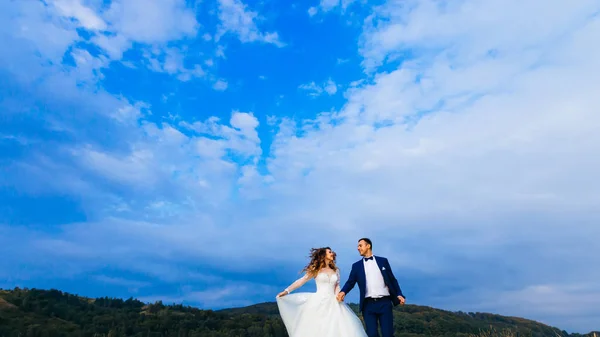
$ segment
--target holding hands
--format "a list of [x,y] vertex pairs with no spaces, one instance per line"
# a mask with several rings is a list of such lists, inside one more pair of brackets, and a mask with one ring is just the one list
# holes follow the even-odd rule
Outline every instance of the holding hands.
[[[336,297],[339,302],[342,302],[344,299],[346,294],[343,292],[339,292]],[[398,296],[398,298],[400,302],[401,305],[404,305],[405,303],[405,298],[402,296]]]

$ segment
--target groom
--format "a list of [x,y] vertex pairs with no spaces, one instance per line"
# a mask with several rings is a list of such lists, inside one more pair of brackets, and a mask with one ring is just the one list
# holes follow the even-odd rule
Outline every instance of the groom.
[[393,337],[394,333],[392,307],[400,304],[404,305],[405,298],[386,258],[372,255],[372,243],[370,239],[364,237],[358,241],[358,251],[363,258],[353,264],[349,277],[342,290],[338,293],[337,298],[339,301],[343,301],[347,293],[358,283],[360,294],[360,302],[359,307],[362,313],[365,322],[367,335],[370,337],[378,337],[378,321],[380,325],[383,337]]

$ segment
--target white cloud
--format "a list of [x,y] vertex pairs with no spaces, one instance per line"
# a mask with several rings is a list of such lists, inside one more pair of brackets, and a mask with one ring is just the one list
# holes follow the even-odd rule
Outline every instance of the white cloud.
[[[72,152],[82,170],[94,175],[110,184],[114,183],[129,186],[131,190],[151,191],[162,185],[168,186],[175,175],[182,184],[177,192],[170,192],[171,198],[175,195],[188,195],[184,199],[212,191],[210,196],[215,202],[220,199],[224,201],[230,192],[221,189],[235,179],[237,170],[235,165],[224,151],[228,151],[242,157],[250,159],[261,154],[258,136],[255,129],[259,126],[256,119],[251,113],[233,112],[230,122],[231,127],[221,124],[216,118],[192,124],[182,123],[183,130],[198,132],[198,136],[186,136],[175,126],[165,123],[159,126],[146,122],[139,131],[139,136],[127,146],[129,150],[123,154],[112,153],[96,149],[90,145],[75,147]],[[149,200],[151,204],[157,205],[154,200]],[[183,200],[172,200],[173,204]],[[162,201],[161,205],[168,205]]]
[[353,4],[357,0],[320,0],[318,6],[314,6],[309,8],[308,13],[311,17],[316,15],[320,11],[324,13],[330,12],[340,8],[342,12],[345,12],[348,7]]
[[216,57],[225,59],[225,47],[221,45],[218,45],[215,51],[215,55]]
[[[373,83],[351,91],[347,105],[339,114],[314,121],[316,128],[307,126],[301,138],[292,133],[288,136],[282,133],[279,137],[286,139],[282,146],[276,141],[274,162],[292,160],[310,168],[315,178],[335,175],[337,179],[314,182],[310,187],[323,193],[345,179],[356,181],[356,188],[373,191],[363,195],[398,217],[442,211],[462,212],[496,208],[502,205],[562,208],[575,204],[590,206],[599,199],[592,194],[595,184],[575,188],[567,183],[573,170],[588,175],[599,162],[587,162],[585,157],[600,147],[600,140],[595,136],[598,98],[591,93],[597,89],[585,74],[598,69],[597,52],[585,46],[598,26],[592,22],[571,33],[571,38],[561,44],[553,43],[556,59],[546,59],[553,64],[558,60],[564,65],[530,68],[529,60],[511,55],[491,61],[484,60],[461,67],[448,65],[447,55],[443,53],[428,67],[406,66],[391,72],[378,75]],[[502,66],[514,70],[508,79],[505,71],[494,70]],[[330,119],[345,118],[335,127],[329,125]],[[470,72],[486,74],[481,78],[465,75]],[[579,83],[576,90],[560,83]],[[578,169],[576,163],[582,161],[588,163]],[[579,54],[572,52],[577,49],[588,52]],[[554,78],[560,78],[565,82],[555,83]],[[411,119],[420,119],[411,127]],[[289,163],[283,162],[278,165],[286,168]],[[553,156],[560,152],[560,159]],[[425,112],[429,115],[417,117]],[[389,126],[377,128],[381,124]]]
[[[17,1],[13,2],[7,2],[0,4],[3,25],[0,29],[1,36],[7,46],[10,43],[15,44],[11,40],[27,41],[28,47],[34,50],[44,57],[44,59],[54,63],[60,63],[65,52],[70,45],[79,40],[78,35],[74,29],[75,25],[59,18],[47,15],[47,9],[42,2],[36,1],[26,2]],[[19,52],[15,50],[12,52]]]
[[337,91],[337,86],[335,82],[332,81],[334,80],[329,79],[324,86],[324,91],[329,95],[334,95]]
[[104,152],[89,148],[74,151],[73,155],[80,158],[82,165],[110,180],[112,180],[118,183],[133,184],[140,186],[140,187],[149,186],[156,184],[155,174],[153,166],[154,162],[154,155],[152,151],[148,149],[133,149],[131,153],[124,157],[120,158]]
[[440,307],[450,310],[480,312],[492,312],[503,315],[509,315],[515,317],[524,317],[554,326],[556,326],[556,322],[561,322],[560,328],[579,331],[586,333],[592,330],[598,330],[594,320],[600,313],[597,303],[600,301],[600,290],[595,283],[581,284],[576,282],[563,284],[540,282],[518,288],[502,291],[479,289],[475,292],[471,291],[459,292],[445,298],[443,302],[435,303]]
[[178,79],[185,82],[193,78],[203,78],[206,74],[200,65],[196,64],[192,68],[187,68],[184,64],[185,55],[183,51],[177,48],[166,48],[162,49],[156,48],[152,48],[154,49],[145,51],[144,56],[149,63],[148,68],[157,72],[162,72],[173,75],[176,75]]
[[249,9],[247,5],[240,0],[218,0],[219,6],[218,16],[221,22],[217,33],[215,37],[215,41],[219,41],[222,36],[228,33],[235,34],[242,43],[257,42],[261,42],[275,45],[282,48],[285,44],[281,42],[277,32],[261,32],[256,22],[259,18],[258,13]]
[[94,10],[82,4],[80,0],[51,0],[49,3],[56,7],[60,14],[66,17],[71,17],[76,19],[85,29],[96,31],[105,30],[107,27],[106,23],[98,16]]
[[218,91],[225,91],[228,87],[228,82],[224,80],[220,79],[214,82],[216,83],[213,84],[213,88]]
[[[40,52],[41,57],[50,59],[58,64],[64,55],[75,42],[81,40],[75,30],[78,26],[92,33],[89,41],[95,44],[105,52],[109,59],[102,55],[93,56],[86,50],[80,48],[72,54],[82,60],[82,56],[87,52],[86,62],[77,62],[77,67],[87,78],[89,73],[108,66],[111,60],[122,60],[124,53],[137,43],[148,46],[155,52],[146,54],[153,70],[168,72],[184,82],[194,77],[204,77],[204,70],[198,66],[188,69],[183,66],[183,48],[165,47],[168,42],[195,36],[199,27],[193,9],[187,8],[184,0],[161,0],[148,2],[139,0],[125,1],[116,0],[111,2],[108,8],[103,12],[99,8],[85,5],[79,0],[54,0],[48,3],[52,6],[44,7],[42,2],[14,2],[7,8],[14,13],[9,22],[9,26],[13,31],[9,32],[17,38],[30,40]],[[155,58],[162,57],[160,61]]]
[[240,130],[241,134],[245,137],[251,140],[258,142],[260,141],[256,130],[259,125],[257,118],[251,113],[240,112],[235,110],[232,115],[230,123],[233,128]]
[[108,60],[104,56],[96,57],[92,56],[87,50],[75,48],[71,53],[71,57],[72,56],[77,66],[79,78],[94,79],[103,78],[103,75],[95,70],[101,68],[107,64]]
[[115,120],[123,124],[130,125],[136,125],[138,121],[142,118],[144,114],[150,107],[146,104],[138,103],[134,105],[127,104],[119,108],[114,112],[110,116]]
[[342,0],[321,0],[319,6],[323,11],[329,11],[341,5]]
[[92,278],[102,283],[114,285],[127,287],[130,291],[137,292],[141,288],[145,287],[150,286],[150,283],[133,280],[117,277],[111,277],[104,275],[99,275]]
[[93,37],[92,40],[94,43],[104,50],[109,57],[114,60],[118,60],[122,59],[124,51],[130,49],[132,45],[132,41],[131,41],[122,34],[118,35],[110,35],[100,34]]
[[129,0],[125,1],[117,0],[113,0],[110,5],[110,8],[104,13],[104,17],[109,21],[111,26],[114,31],[125,36],[129,39],[138,42],[148,44],[163,43],[172,40],[177,40],[185,36],[195,36],[199,26],[196,20],[194,11],[186,6],[185,0],[157,0],[148,2],[143,0]]
[[199,26],[196,20],[193,10],[187,8],[184,0],[159,0],[150,2],[139,0],[130,0],[126,1],[114,0],[106,11],[100,12],[99,8],[94,8],[83,5],[80,0],[53,0],[51,2],[59,16],[76,19],[81,27],[96,33],[91,39],[105,50],[110,57],[119,60],[124,51],[131,47],[132,42],[152,45],[161,44],[187,36],[195,36]]
[[332,79],[328,79],[327,81],[320,85],[316,84],[314,81],[307,84],[299,85],[299,89],[307,91],[309,96],[316,97],[326,94],[331,96],[337,93],[338,86]]
[[299,90],[300,89],[307,91],[308,91],[310,96],[319,96],[323,93],[323,89],[313,81],[307,84],[303,84],[299,86]]
[[232,126],[222,125],[217,117],[212,117],[203,122],[196,122],[192,124],[182,122],[180,127],[194,131],[201,135],[220,138],[228,150],[236,151],[238,155],[241,155],[248,158],[261,155],[260,140],[256,129],[260,123],[252,113],[233,111],[229,124]]
[[[562,31],[573,29],[583,21],[587,19],[597,6],[597,2],[590,0],[579,0],[570,5],[558,2],[556,6],[540,9],[539,2],[532,0],[524,1],[510,0],[509,2],[496,0],[490,1],[475,0],[455,2],[443,1],[391,0],[376,9],[366,21],[360,49],[365,59],[365,65],[369,68],[379,65],[387,58],[397,58],[402,56],[401,52],[411,48],[434,53],[442,49],[459,53],[463,58],[453,58],[458,62],[470,63],[491,51],[514,56],[520,52],[524,58],[535,56],[527,51],[538,52],[541,45],[548,45],[561,36]],[[499,25],[504,25],[501,31],[497,29]],[[435,17],[435,22],[426,21]],[[485,16],[478,15],[486,12]],[[531,30],[532,25],[537,27]]]
[[[196,19],[194,10],[187,7],[185,0],[161,0],[148,2],[141,0],[131,0],[125,1],[113,0],[108,9],[103,14],[109,25],[109,31],[94,36],[92,40],[108,54],[113,60],[121,60],[123,53],[132,47],[135,43],[150,46],[154,49],[152,53],[145,53],[151,69],[172,74],[182,81],[188,81],[193,78],[200,78],[204,76],[204,70],[197,65],[191,68],[186,68],[183,64],[184,58],[183,49],[172,47],[166,47],[168,42],[180,40],[184,37],[195,37],[200,26]],[[163,60],[158,61],[157,56]]]
[[[207,290],[194,290],[189,287],[182,287],[182,295],[178,296],[162,295],[158,295],[143,297],[139,300],[146,302],[154,302],[160,300],[166,303],[193,303],[203,308],[232,308],[246,306],[255,304],[251,299],[257,295],[265,292],[269,292],[273,293],[277,290],[264,284],[247,282],[239,283],[232,283],[225,280],[221,280],[221,286]],[[240,296],[241,293],[246,295]]]

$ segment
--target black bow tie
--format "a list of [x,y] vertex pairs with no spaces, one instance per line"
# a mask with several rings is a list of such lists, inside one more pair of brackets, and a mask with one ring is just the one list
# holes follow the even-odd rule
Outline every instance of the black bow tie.
[[370,257],[366,258],[364,258],[364,260],[365,262],[369,260],[373,260],[373,256]]

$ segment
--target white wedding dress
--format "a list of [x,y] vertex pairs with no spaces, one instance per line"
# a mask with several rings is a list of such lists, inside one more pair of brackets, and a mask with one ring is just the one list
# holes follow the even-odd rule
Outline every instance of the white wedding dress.
[[[315,278],[317,289],[315,293],[296,293],[277,298],[277,303],[282,319],[290,337],[367,337],[361,321],[348,305],[337,300],[336,296],[339,291],[340,274],[338,270],[335,274],[321,271]],[[302,286],[311,278],[305,275],[287,288],[290,292]]]

